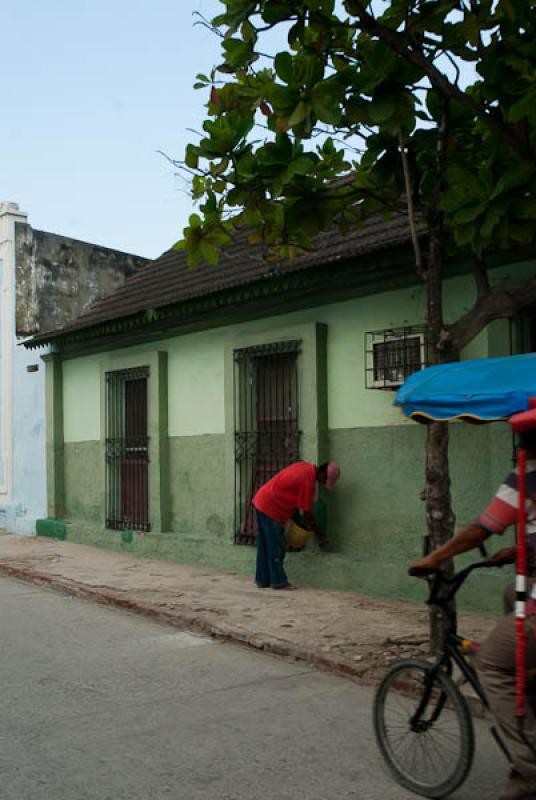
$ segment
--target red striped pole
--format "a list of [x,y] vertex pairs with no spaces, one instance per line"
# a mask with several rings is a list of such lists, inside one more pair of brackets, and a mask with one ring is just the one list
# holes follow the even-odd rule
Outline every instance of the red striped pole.
[[527,587],[527,551],[526,528],[526,450],[519,447],[517,456],[518,464],[518,494],[519,495],[517,533],[516,562],[516,603],[515,607],[516,625],[516,717],[522,720],[525,716],[526,660],[527,637],[525,627]]

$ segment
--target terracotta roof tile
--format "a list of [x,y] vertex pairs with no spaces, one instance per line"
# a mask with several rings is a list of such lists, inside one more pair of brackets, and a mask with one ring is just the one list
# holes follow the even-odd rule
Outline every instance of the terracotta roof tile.
[[[185,252],[170,250],[143,266],[119,289],[95,303],[89,310],[54,334],[73,332],[132,315],[148,309],[158,309],[283,274],[341,262],[407,242],[410,238],[407,217],[401,215],[388,219],[378,217],[370,218],[360,227],[343,236],[337,229],[332,229],[315,237],[311,252],[292,261],[266,262],[261,246],[249,244],[246,231],[239,232],[232,243],[222,251],[220,263],[216,266],[201,264],[195,269],[187,268]],[[46,334],[40,334],[36,339],[45,338]]]

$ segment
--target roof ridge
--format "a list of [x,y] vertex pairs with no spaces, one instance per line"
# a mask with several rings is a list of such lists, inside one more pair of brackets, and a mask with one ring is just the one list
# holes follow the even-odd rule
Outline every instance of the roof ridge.
[[[402,214],[394,214],[388,218],[376,213],[344,236],[337,228],[331,228],[315,236],[311,251],[290,261],[265,262],[261,245],[247,243],[247,229],[239,229],[231,243],[224,248],[219,265],[204,265],[193,269],[187,266],[186,255],[182,250],[167,249],[158,258],[143,264],[120,288],[98,300],[80,316],[58,330],[36,335],[36,339],[47,341],[58,336],[135,315],[150,309],[163,308],[242,286],[283,275],[349,261],[354,257],[387,249],[396,244],[407,244],[411,238],[407,217]],[[263,264],[267,267],[264,271],[259,270]]]

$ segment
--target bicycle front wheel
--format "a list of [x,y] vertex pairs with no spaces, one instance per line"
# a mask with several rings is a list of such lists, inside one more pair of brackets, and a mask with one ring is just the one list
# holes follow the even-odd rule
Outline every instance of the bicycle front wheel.
[[465,780],[471,768],[474,752],[474,735],[472,718],[466,701],[445,671],[437,670],[426,660],[412,659],[395,663],[384,677],[377,690],[374,701],[374,725],[377,742],[385,761],[398,783],[416,794],[431,798],[441,798],[455,791]]

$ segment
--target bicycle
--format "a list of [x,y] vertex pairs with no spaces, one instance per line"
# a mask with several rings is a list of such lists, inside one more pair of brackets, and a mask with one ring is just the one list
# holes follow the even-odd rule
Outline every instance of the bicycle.
[[[470,685],[485,708],[489,712],[489,705],[475,669],[466,656],[478,650],[478,643],[459,636],[456,630],[456,616],[448,604],[471,573],[476,570],[495,566],[486,561],[480,561],[472,564],[450,578],[438,570],[417,573],[416,569],[409,574],[433,576],[427,604],[436,607],[447,621],[447,631],[439,655],[433,660],[414,658],[398,661],[389,669],[377,689],[374,700],[374,728],[378,746],[389,769],[399,784],[415,793],[428,798],[442,798],[454,792],[465,780],[470,772],[474,755],[474,731],[472,715],[467,701],[452,677],[454,664],[458,667],[464,680]],[[509,761],[511,756],[492,722],[490,731]]]

